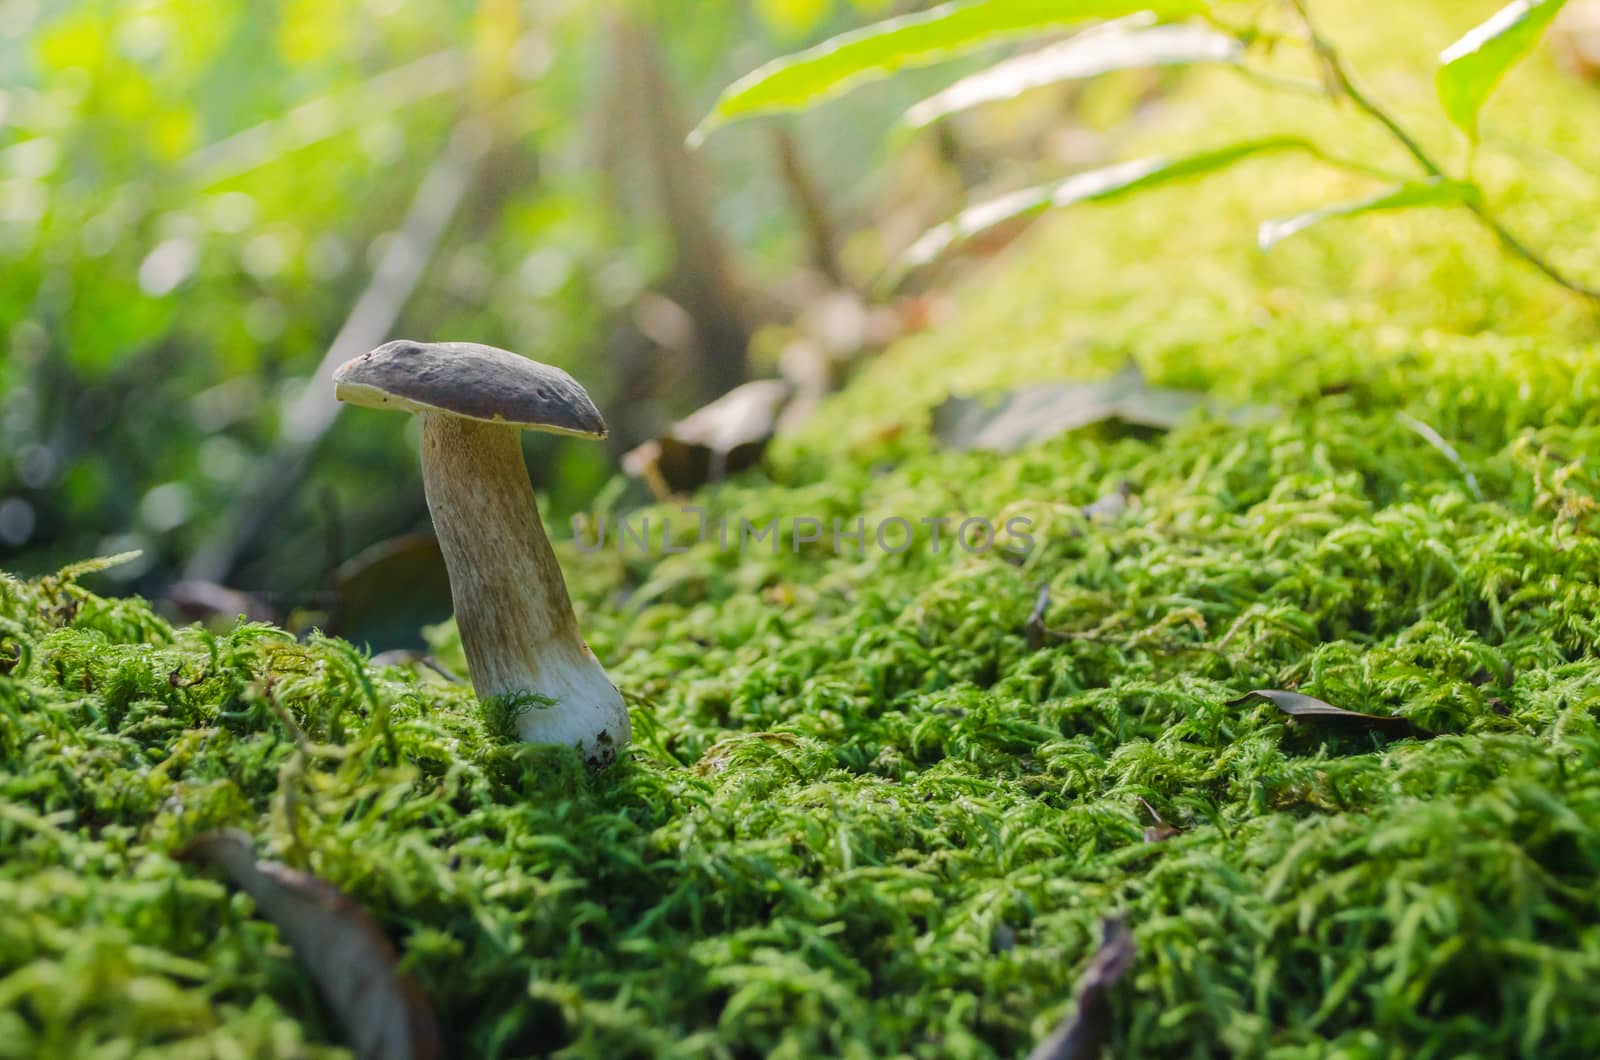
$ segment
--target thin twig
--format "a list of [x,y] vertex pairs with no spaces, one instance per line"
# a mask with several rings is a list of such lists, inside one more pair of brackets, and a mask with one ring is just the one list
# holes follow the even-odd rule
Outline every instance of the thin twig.
[[316,445],[334,422],[339,408],[333,396],[332,374],[341,362],[375,346],[387,337],[416,287],[452,219],[477,178],[489,146],[487,133],[481,121],[471,117],[461,120],[421,182],[401,228],[390,241],[368,284],[296,401],[285,411],[282,444],[265,471],[248,491],[240,510],[220,535],[198,549],[187,570],[187,577],[222,582],[230,576],[241,556],[254,546],[304,477]]
[[1226,68],[1250,81],[1273,89],[1320,98],[1327,98],[1324,86],[1319,82],[1284,76],[1240,63],[1222,64]]
[[298,105],[281,116],[256,124],[197,150],[180,163],[179,175],[203,187],[228,180],[294,152],[357,128],[369,127],[395,111],[459,89],[467,83],[470,73],[469,57],[454,48],[425,56],[379,74],[360,85]]
[[1461,476],[1475,500],[1482,501],[1484,497],[1475,475],[1467,466],[1457,450],[1436,430],[1426,423],[1403,412],[1396,412],[1396,420],[1418,435],[1448,460]]
[[802,155],[797,139],[790,128],[778,125],[773,132],[774,152],[779,172],[802,222],[811,250],[813,264],[835,287],[847,287],[849,283],[839,256],[837,231],[824,193]]
[[[1310,14],[1306,0],[1291,0],[1305,27],[1313,47],[1338,89],[1360,109],[1384,126],[1418,163],[1430,177],[1443,179],[1447,176],[1443,168],[1395,118],[1360,89],[1335,46],[1320,32]],[[1519,257],[1559,285],[1587,299],[1600,302],[1600,289],[1589,287],[1569,277],[1531,248],[1507,228],[1479,197],[1464,204],[1507,250]]]
[[1359,108],[1384,125],[1394,138],[1401,143],[1430,176],[1441,177],[1445,175],[1442,169],[1394,117],[1373,101],[1357,86],[1337,49],[1320,31],[1311,17],[1305,0],[1291,0],[1304,24],[1315,52],[1323,61],[1338,88]]
[[675,253],[673,270],[665,285],[666,293],[685,308],[694,320],[700,361],[696,367],[699,387],[709,402],[748,379],[746,352],[751,337],[733,256],[719,230],[708,200],[708,187],[700,162],[686,147],[687,128],[660,43],[639,17],[622,15],[614,20],[612,31],[619,81],[629,96],[632,123],[638,134],[637,158],[643,162]]

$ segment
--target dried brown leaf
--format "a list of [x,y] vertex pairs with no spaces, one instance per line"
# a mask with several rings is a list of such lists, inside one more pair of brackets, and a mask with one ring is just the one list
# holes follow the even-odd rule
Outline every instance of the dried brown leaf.
[[949,398],[933,411],[933,434],[948,448],[1005,453],[1096,424],[1111,422],[1148,429],[1171,430],[1208,403],[1205,393],[1151,386],[1135,366],[1107,380],[1039,382],[999,394]]
[[418,629],[448,618],[452,611],[450,579],[437,538],[429,532],[403,535],[374,544],[341,565],[334,575],[334,601],[327,631],[353,642],[379,648],[420,647]]
[[1111,1032],[1110,991],[1126,973],[1133,962],[1135,951],[1132,933],[1121,916],[1102,920],[1102,944],[1078,981],[1075,1011],[1029,1053],[1028,1060],[1092,1060],[1099,1056]]
[[251,622],[276,622],[279,618],[269,604],[254,595],[204,580],[188,579],[177,583],[168,590],[167,600],[184,620],[202,622],[217,620],[231,623],[242,615]]
[[431,1003],[416,981],[398,969],[396,951],[372,917],[354,900],[325,881],[276,862],[257,860],[250,836],[233,829],[199,835],[173,856],[214,868],[254,899],[259,912],[277,927],[343,1027],[356,1056],[373,1060],[432,1060],[443,1055]]
[[1239,705],[1256,696],[1272,703],[1283,713],[1295,719],[1330,719],[1381,732],[1392,737],[1429,735],[1416,729],[1409,719],[1403,717],[1367,714],[1336,707],[1322,700],[1302,693],[1280,690],[1263,690],[1257,689],[1230,701],[1228,705]]
[[780,414],[793,396],[794,388],[785,380],[762,380],[743,384],[671,426],[657,438],[644,443],[623,456],[623,468],[630,475],[646,482],[659,499],[691,492],[701,486],[758,464],[776,430]]

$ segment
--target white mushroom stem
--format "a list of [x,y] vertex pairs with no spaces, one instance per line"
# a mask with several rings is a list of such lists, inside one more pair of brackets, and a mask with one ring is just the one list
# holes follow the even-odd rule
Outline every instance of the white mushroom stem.
[[422,415],[421,466],[429,509],[450,577],[454,608],[475,691],[482,700],[497,697],[516,702],[537,695],[556,701],[553,706],[533,706],[517,719],[518,734],[524,741],[577,746],[592,763],[607,763],[631,738],[629,720],[622,698],[581,636],[561,571],[541,521],[522,454],[519,428],[436,413]]

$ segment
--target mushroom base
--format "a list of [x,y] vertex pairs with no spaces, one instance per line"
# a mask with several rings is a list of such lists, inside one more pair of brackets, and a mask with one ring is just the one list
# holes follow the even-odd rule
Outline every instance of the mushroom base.
[[631,727],[622,697],[582,639],[557,560],[541,522],[522,453],[518,428],[438,414],[425,414],[423,420],[421,463],[428,505],[451,580],[453,604],[474,688],[480,699],[498,698],[511,701],[540,695],[555,703],[531,707],[517,718],[517,732],[524,741],[558,743],[578,747],[592,764],[607,764],[631,738]]
[[515,719],[516,734],[524,742],[573,746],[579,749],[588,763],[597,767],[608,765],[631,738],[631,725],[623,698],[586,645],[579,654],[567,659],[557,660],[546,659],[541,667],[537,693],[555,702],[551,705],[532,705],[521,711]]

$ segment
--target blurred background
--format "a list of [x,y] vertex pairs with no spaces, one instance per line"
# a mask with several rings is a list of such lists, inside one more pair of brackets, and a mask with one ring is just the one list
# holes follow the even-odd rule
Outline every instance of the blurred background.
[[[867,19],[927,5],[876,0],[209,0],[0,0],[0,569],[32,576],[84,557],[142,549],[142,557],[111,572],[113,590],[143,594],[182,616],[239,614],[327,628],[381,648],[410,643],[419,623],[449,612],[417,471],[415,427],[406,416],[338,413],[328,376],[338,363],[392,337],[489,342],[566,368],[588,387],[613,428],[606,446],[527,436],[527,457],[555,536],[617,481],[625,453],[747,379],[782,377],[798,389],[835,387],[860,357],[938,316],[929,291],[873,295],[884,265],[976,188],[1016,186],[1114,158],[1116,132],[1155,104],[1180,72],[1133,70],[1041,91],[911,135],[893,131],[905,108],[985,61],[948,64],[869,86],[844,106],[731,128],[691,154],[683,138],[725,85],[764,61]],[[373,628],[358,599],[375,584],[406,587],[416,604],[392,629]]]
[[720,87],[764,58],[858,18],[852,5],[821,0],[701,0],[695,4],[480,0],[155,0],[123,3],[5,0],[0,7],[0,568],[29,576],[86,556],[141,549],[144,557],[115,571],[123,589],[155,598],[205,596],[207,585],[246,590],[249,600],[216,600],[282,619],[297,610],[328,611],[338,568],[370,546],[428,527],[407,417],[336,414],[327,377],[334,364],[391,337],[476,340],[567,367],[589,388],[614,428],[610,449],[529,436],[529,464],[556,517],[586,504],[614,473],[621,452],[750,375],[752,338],[772,369],[795,319],[845,281],[839,263],[851,246],[814,247],[820,233],[874,211],[883,128],[897,111],[889,99],[826,120],[724,137],[692,156],[682,139]]

